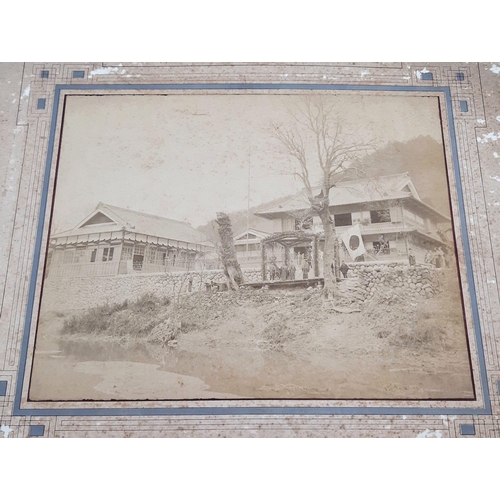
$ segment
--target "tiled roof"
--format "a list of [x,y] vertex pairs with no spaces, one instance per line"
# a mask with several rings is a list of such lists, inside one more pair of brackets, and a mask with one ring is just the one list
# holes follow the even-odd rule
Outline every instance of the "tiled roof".
[[[419,200],[418,193],[402,190],[408,183],[414,189],[411,179],[407,173],[363,179],[352,181],[340,182],[330,189],[330,206],[338,206],[395,199],[407,198],[412,196]],[[260,215],[301,210],[308,208],[309,204],[305,191],[302,191],[279,205],[274,206],[262,211],[256,212],[256,215]],[[320,191],[319,187],[316,191],[318,195]]]
[[188,224],[175,220],[106,204],[100,203],[92,214],[100,211],[115,221],[117,223],[108,223],[96,225],[88,225],[80,224],[74,229],[53,235],[52,237],[61,237],[91,234],[99,232],[121,231],[123,227],[127,231],[157,237],[166,238],[177,241],[190,243],[194,243],[209,246],[214,246],[207,239],[205,235]]

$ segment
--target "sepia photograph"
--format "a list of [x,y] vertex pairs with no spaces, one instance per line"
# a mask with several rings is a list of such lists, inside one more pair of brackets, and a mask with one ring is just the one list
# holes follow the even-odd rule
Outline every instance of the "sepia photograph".
[[473,400],[475,396],[456,247],[439,97],[409,93],[332,91],[285,92],[196,92],[186,93],[67,95],[64,100],[58,155],[28,400],[32,401],[249,400],[303,399],[308,400]]

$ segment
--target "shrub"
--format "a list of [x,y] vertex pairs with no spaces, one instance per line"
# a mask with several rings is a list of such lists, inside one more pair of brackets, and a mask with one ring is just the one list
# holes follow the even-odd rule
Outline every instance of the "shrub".
[[120,337],[132,332],[136,335],[143,336],[150,332],[159,322],[163,321],[163,317],[155,318],[166,307],[171,303],[169,299],[159,299],[148,292],[135,301],[126,300],[120,303],[102,305],[91,309],[78,316],[71,316],[64,321],[62,333],[67,334],[101,334],[105,333]]

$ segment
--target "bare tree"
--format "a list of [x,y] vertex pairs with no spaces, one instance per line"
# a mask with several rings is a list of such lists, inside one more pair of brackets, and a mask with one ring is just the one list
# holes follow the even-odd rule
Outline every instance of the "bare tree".
[[290,155],[296,160],[290,168],[282,173],[292,175],[301,181],[304,187],[311,215],[317,215],[321,219],[325,240],[323,256],[324,296],[329,299],[334,296],[336,289],[336,280],[332,269],[338,249],[334,219],[330,212],[330,191],[339,181],[358,177],[365,174],[360,167],[360,157],[374,148],[372,142],[361,142],[345,132],[343,119],[337,115],[328,97],[323,95],[312,97],[307,96],[297,103],[293,109],[287,108],[293,120],[291,127],[271,123],[272,134],[279,142],[284,153]]

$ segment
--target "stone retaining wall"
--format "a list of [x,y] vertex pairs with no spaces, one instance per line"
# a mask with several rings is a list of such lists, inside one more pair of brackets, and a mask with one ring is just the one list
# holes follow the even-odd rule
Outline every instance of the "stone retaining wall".
[[406,297],[422,297],[429,298],[434,296],[439,290],[439,272],[434,266],[425,264],[418,264],[414,266],[410,266],[405,263],[390,263],[392,264],[358,265],[350,265],[350,269],[348,273],[348,278],[357,278],[355,287],[357,299],[361,301],[368,300],[376,294],[391,292]]
[[[89,277],[49,278],[45,281],[43,292],[42,306],[45,311],[52,311],[76,309],[84,309],[105,304],[137,299],[146,293],[152,293],[159,297],[165,297],[188,291],[190,277],[192,280],[192,291],[206,290],[205,283],[216,282],[226,282],[222,270],[212,270],[201,272],[190,272],[145,274]],[[243,270],[246,282],[255,282],[261,280],[261,270]]]
[[[222,270],[212,270],[204,272],[143,274],[92,277],[48,278],[45,282],[43,292],[43,310],[50,311],[84,309],[110,303],[121,302],[125,300],[136,300],[146,293],[152,293],[159,297],[171,297],[175,294],[187,292],[190,278],[192,278],[191,291],[206,291],[205,283],[216,282],[226,282]],[[414,266],[402,263],[391,263],[387,264],[349,264],[348,279],[340,283],[341,289],[347,287],[356,300],[362,302],[368,300],[375,295],[389,291],[407,297],[433,297],[439,289],[438,273],[433,266],[421,264]],[[243,270],[246,282],[261,282],[261,270]]]

